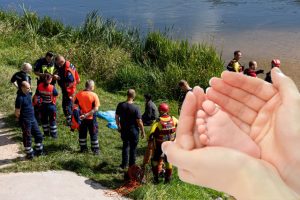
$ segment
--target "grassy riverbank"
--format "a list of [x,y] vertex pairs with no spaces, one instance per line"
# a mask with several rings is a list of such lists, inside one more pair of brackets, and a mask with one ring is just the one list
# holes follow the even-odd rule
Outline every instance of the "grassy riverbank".
[[[114,110],[118,102],[125,100],[123,91],[129,87],[134,87],[139,91],[137,103],[141,108],[143,107],[142,96],[143,92],[151,92],[157,99],[164,99],[171,104],[173,114],[176,114],[176,103],[171,99],[176,99],[178,90],[177,85],[178,80],[185,78],[193,85],[199,84],[205,87],[209,77],[219,75],[223,64],[212,47],[204,45],[197,45],[191,46],[187,42],[173,41],[158,33],[151,33],[143,39],[135,30],[119,29],[114,22],[102,19],[93,13],[89,15],[83,27],[79,28],[66,27],[59,22],[46,18],[40,19],[35,14],[26,12],[24,16],[19,16],[14,13],[0,12],[0,90],[1,96],[0,111],[9,114],[8,125],[17,131],[15,138],[21,142],[20,130],[12,117],[16,89],[8,82],[13,73],[17,71],[20,64],[26,61],[32,63],[47,51],[52,50],[67,56],[78,68],[82,76],[82,83],[89,77],[97,80],[97,87],[96,91],[99,96],[102,105],[101,110]],[[77,138],[77,133],[72,133],[65,127],[61,107],[61,99],[58,100],[58,114],[59,139],[55,141],[48,138],[45,141],[46,156],[36,158],[32,161],[16,161],[14,165],[8,168],[0,170],[2,172],[38,171],[53,170],[69,170],[90,178],[110,188],[118,188],[122,183],[122,171],[117,170],[121,156],[121,141],[118,132],[108,129],[104,121],[99,119],[99,138],[101,154],[96,157],[89,153],[85,154],[77,153],[79,149]],[[175,172],[174,179],[170,185],[153,185],[150,178],[149,182],[130,194],[131,199],[213,199],[219,196],[223,197],[223,194],[209,189],[202,188],[181,182]],[[138,163],[141,163],[146,146],[146,142],[141,140],[138,150]],[[78,87],[83,89],[83,83]]]

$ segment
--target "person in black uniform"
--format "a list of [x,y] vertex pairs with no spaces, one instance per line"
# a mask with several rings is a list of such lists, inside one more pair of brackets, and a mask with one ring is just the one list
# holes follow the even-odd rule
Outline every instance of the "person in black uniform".
[[[43,57],[37,60],[34,65],[34,74],[39,77],[37,80],[37,85],[39,85],[43,80],[46,74],[55,75],[53,74],[57,71],[56,70],[54,59],[54,53],[53,53],[50,51],[46,53],[45,57]],[[55,85],[56,81],[55,77],[53,77],[53,79],[51,83],[53,85]]]
[[[38,156],[42,155],[43,151],[43,137],[36,120],[34,114],[34,110],[32,104],[32,100],[30,90],[30,85],[27,81],[23,81],[20,86],[21,88],[20,92],[18,93],[17,98],[15,104],[15,115],[19,120],[19,122],[21,126],[23,134],[23,143],[25,150],[27,159],[31,159],[35,156],[34,155]],[[31,139],[33,135],[35,142],[35,150],[32,149],[32,143]]]
[[21,89],[22,82],[25,81],[29,83],[31,86],[31,79],[30,75],[29,75],[32,70],[32,68],[31,64],[27,63],[23,63],[21,70],[22,71],[17,72],[12,76],[11,81],[18,90],[17,93],[18,94],[22,92]]

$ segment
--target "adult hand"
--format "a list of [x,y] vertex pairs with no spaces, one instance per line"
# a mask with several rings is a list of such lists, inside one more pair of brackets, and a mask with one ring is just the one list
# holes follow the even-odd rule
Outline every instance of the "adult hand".
[[299,198],[282,180],[272,166],[266,162],[254,158],[235,150],[219,147],[207,147],[191,150],[185,150],[177,144],[173,142],[165,142],[162,147],[163,151],[171,163],[178,167],[178,172],[180,179],[186,182],[202,186],[211,188],[228,193],[238,199],[248,200],[257,199],[257,200],[266,199],[278,200],[287,199],[291,200]]
[[272,75],[273,85],[262,80],[244,76],[240,74],[225,72],[222,75],[222,79],[213,78],[210,83],[212,88],[208,90],[207,97],[221,107],[232,116],[234,122],[258,144],[261,150],[261,159],[275,166],[283,180],[293,189],[300,194],[300,153],[299,149],[300,139],[300,125],[298,121],[300,117],[300,97],[299,92],[294,82],[280,71],[279,68],[273,68]]
[[53,79],[56,80],[60,80],[60,77],[57,75],[53,75]]
[[197,86],[193,90],[193,92],[188,92],[183,103],[181,113],[179,119],[179,123],[176,132],[176,143],[186,150],[191,150],[195,148],[201,148],[202,146],[199,140],[199,134],[195,123],[195,119],[197,111],[198,110],[202,108],[202,104],[205,100],[206,98],[203,89]]

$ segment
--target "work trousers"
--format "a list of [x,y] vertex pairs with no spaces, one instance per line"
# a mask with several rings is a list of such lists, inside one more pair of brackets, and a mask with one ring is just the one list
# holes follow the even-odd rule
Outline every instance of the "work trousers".
[[51,135],[51,137],[56,138],[57,138],[57,131],[56,114],[56,105],[55,105],[51,103],[45,103],[41,105],[41,120],[44,133],[45,136],[47,136]]
[[35,150],[37,154],[41,154],[43,151],[43,146],[42,141],[43,143],[43,138],[42,134],[39,129],[36,119],[21,119],[20,122],[23,134],[23,144],[27,155],[32,155],[34,154],[34,150],[32,148],[32,136],[34,137],[35,145]]
[[94,153],[100,152],[99,151],[98,132],[98,125],[95,114],[93,118],[94,119],[86,119],[82,120],[79,129],[79,142],[81,150],[82,151],[87,150],[87,133],[88,131],[90,136],[91,142],[91,148]]
[[137,127],[133,126],[131,127],[125,128],[121,130],[121,138],[123,142],[122,153],[122,166],[127,166],[128,164],[128,159],[129,161],[129,166],[131,166],[135,164],[136,160],[136,149],[138,144],[139,138],[139,130]]

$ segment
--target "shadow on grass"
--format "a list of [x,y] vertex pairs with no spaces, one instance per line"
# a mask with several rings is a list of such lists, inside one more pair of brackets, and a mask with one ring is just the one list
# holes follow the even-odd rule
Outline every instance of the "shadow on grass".
[[69,145],[58,143],[51,143],[49,144],[44,144],[44,150],[46,155],[55,154],[53,153],[61,152],[65,152],[67,151],[72,153],[76,153]]
[[84,169],[88,167],[84,161],[76,159],[70,159],[72,160],[61,161],[60,160],[59,165],[65,170],[73,171],[79,173]]

